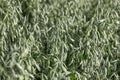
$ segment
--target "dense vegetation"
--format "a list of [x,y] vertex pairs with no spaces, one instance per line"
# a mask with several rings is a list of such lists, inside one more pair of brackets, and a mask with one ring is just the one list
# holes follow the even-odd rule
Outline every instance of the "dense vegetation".
[[0,80],[120,80],[120,0],[0,0]]

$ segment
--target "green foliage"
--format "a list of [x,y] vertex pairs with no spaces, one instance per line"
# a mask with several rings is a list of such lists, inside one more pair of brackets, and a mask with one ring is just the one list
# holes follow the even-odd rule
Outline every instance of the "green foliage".
[[120,0],[0,0],[0,80],[119,80],[120,78]]

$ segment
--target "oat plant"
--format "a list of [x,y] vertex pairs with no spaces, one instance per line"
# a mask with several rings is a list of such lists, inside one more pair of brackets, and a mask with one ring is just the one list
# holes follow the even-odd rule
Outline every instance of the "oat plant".
[[120,0],[0,0],[0,80],[120,80]]

